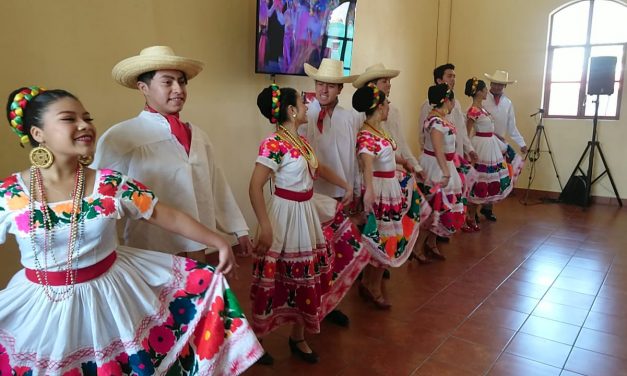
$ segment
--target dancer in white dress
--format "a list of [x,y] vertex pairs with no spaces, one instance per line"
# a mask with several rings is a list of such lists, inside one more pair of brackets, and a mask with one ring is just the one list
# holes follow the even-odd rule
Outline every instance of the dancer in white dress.
[[[257,103],[261,113],[277,127],[277,131],[262,141],[250,184],[251,202],[259,223],[258,238],[256,245],[251,292],[253,304],[252,324],[256,334],[261,337],[286,324],[293,324],[288,344],[292,352],[306,362],[314,363],[318,361],[318,356],[305,341],[305,332],[320,333],[320,322],[339,302],[369,260],[369,254],[360,246],[358,229],[343,215],[342,206],[330,197],[321,195],[313,196],[313,183],[315,178],[320,177],[344,189],[345,195],[341,203],[349,203],[352,199],[353,188],[328,167],[320,163],[309,143],[295,132],[298,126],[307,122],[307,109],[301,97],[291,88],[280,88],[276,85],[271,85],[259,94]],[[271,176],[275,187],[272,197],[266,205],[263,194],[263,187]],[[325,213],[330,220],[329,225],[321,222],[319,212]],[[264,358],[264,365],[272,361],[267,353]]]
[[[44,91],[36,87],[19,88],[10,95],[7,110],[11,125],[23,143],[32,145],[30,170],[15,173],[0,182],[0,243],[5,242],[8,232],[16,237],[24,268],[14,276],[6,289],[0,291],[0,373],[10,375],[160,375],[164,374],[191,375],[240,374],[263,353],[222,273],[230,273],[235,265],[231,249],[225,240],[184,213],[157,202],[155,195],[141,183],[112,170],[93,170],[86,168],[94,152],[96,134],[90,115],[73,95],[63,90]],[[119,246],[115,222],[123,216],[146,221],[219,250],[220,264],[215,268],[173,255]]]

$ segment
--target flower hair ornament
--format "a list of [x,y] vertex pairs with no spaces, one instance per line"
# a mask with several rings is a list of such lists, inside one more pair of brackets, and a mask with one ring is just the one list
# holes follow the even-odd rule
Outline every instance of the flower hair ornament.
[[29,101],[46,89],[35,86],[30,86],[22,90],[15,95],[10,106],[9,119],[10,117],[10,125],[12,129],[20,138],[21,147],[29,143],[29,137],[24,132],[23,118],[25,109]]
[[281,92],[279,86],[275,84],[271,84],[272,96],[272,106],[270,122],[273,124],[275,124],[279,122],[280,112],[280,98]]
[[441,99],[440,100],[438,104],[431,104],[432,108],[436,108],[446,100],[450,100],[450,99],[452,95],[453,91],[449,88],[446,92],[443,98]]
[[373,109],[374,108],[379,104],[380,96],[380,91],[376,86],[376,85],[371,82],[371,83],[368,84],[368,87],[372,88],[373,92],[373,102],[369,109]]
[[476,94],[478,83],[479,82],[477,77],[472,77],[471,94],[474,96]]

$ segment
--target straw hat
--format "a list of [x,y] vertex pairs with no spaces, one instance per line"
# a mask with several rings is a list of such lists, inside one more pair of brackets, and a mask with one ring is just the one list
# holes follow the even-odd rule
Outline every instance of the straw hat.
[[354,75],[350,76],[344,76],[343,71],[343,61],[326,58],[323,59],[318,69],[305,62],[304,69],[306,75],[314,79],[314,80],[329,83],[334,83],[338,84],[352,82],[359,76]]
[[493,75],[489,75],[486,73],[484,73],[484,76],[488,78],[491,82],[497,83],[504,84],[516,83],[518,81],[514,80],[509,80],[509,75],[507,71],[500,70],[496,70]]
[[123,60],[114,66],[112,73],[113,79],[125,87],[136,89],[137,80],[138,76],[144,73],[156,70],[178,70],[184,72],[188,80],[196,76],[204,68],[204,63],[187,58],[176,56],[171,47],[167,46],[152,46],[141,50],[140,54]]
[[381,63],[380,63],[367,67],[363,73],[352,83],[355,88],[360,88],[370,81],[381,78],[393,78],[399,75],[401,71],[397,70],[388,69]]

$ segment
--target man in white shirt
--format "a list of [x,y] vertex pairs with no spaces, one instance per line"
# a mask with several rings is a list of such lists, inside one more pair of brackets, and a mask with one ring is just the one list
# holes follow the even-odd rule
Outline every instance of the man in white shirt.
[[[356,140],[358,131],[361,125],[361,115],[352,109],[348,110],[339,105],[338,96],[343,88],[343,84],[354,81],[357,76],[343,76],[343,61],[324,58],[318,69],[306,63],[304,69],[306,74],[314,80],[316,99],[308,105],[307,115],[308,119],[308,124],[300,129],[299,133],[307,139],[314,150],[319,161],[329,167],[338,175],[354,187],[358,174],[358,168],[356,156]],[[345,190],[322,179],[317,179],[314,183],[314,192],[326,195],[341,200],[344,196]],[[346,327],[349,325],[349,318],[339,310],[333,310],[325,318],[338,325]]]
[[[528,150],[524,139],[517,128],[516,123],[514,107],[510,99],[503,93],[508,84],[516,83],[516,80],[510,80],[508,72],[501,70],[496,70],[493,75],[484,74],[490,81],[490,90],[486,98],[483,102],[483,106],[493,117],[495,124],[495,133],[501,140],[505,141],[505,136],[510,136],[512,139],[520,148],[521,153],[525,154]],[[480,211],[489,221],[496,221],[496,218],[492,211],[492,204],[487,204],[482,206]]]
[[[401,116],[398,108],[390,104],[389,109],[388,118],[383,124],[384,129],[390,134],[397,144],[397,152],[406,162],[406,169],[411,172],[413,169],[423,180],[425,177],[422,168],[406,142],[404,134],[401,125]],[[399,75],[400,71],[386,68],[382,63],[378,63],[367,68],[353,83],[354,88],[360,88],[368,84],[374,84],[377,88],[385,93],[387,99],[390,97],[391,87],[391,79]]]
[[[457,128],[456,149],[456,153],[465,157],[472,162],[476,161],[477,155],[469,139],[466,124],[466,117],[459,101],[455,98],[455,104],[453,110],[445,117]],[[452,91],[454,90],[456,78],[455,65],[449,63],[436,67],[433,72],[434,80],[435,85],[439,84],[446,83]],[[422,130],[424,122],[432,108],[427,99],[421,106],[421,111],[419,121],[419,131],[421,143],[424,145],[424,134]]]
[[[128,58],[120,62],[113,68],[112,75],[117,82],[126,87],[139,90],[145,96],[146,106],[138,116],[115,125],[106,131],[99,140],[93,166],[99,168],[110,168],[128,175],[150,186],[162,201],[185,212],[211,229],[235,235],[239,241],[240,253],[249,254],[252,248],[248,235],[248,228],[220,167],[216,165],[212,145],[206,133],[196,126],[179,120],[179,112],[183,109],[187,96],[186,83],[198,74],[204,66],[202,62],[178,56],[168,46],[154,46],[143,49],[139,55]],[[126,221],[124,233],[124,243],[130,246],[182,255],[205,262],[206,245],[194,242],[185,238],[165,232],[145,221]]]

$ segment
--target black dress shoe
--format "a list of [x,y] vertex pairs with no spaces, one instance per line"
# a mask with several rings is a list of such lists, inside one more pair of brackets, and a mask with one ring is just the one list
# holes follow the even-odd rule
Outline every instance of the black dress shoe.
[[437,236],[436,239],[437,242],[448,243],[450,242],[450,238],[447,237]]
[[301,350],[297,345],[298,343],[305,342],[305,340],[293,340],[290,336],[288,343],[292,354],[296,355],[303,360],[308,363],[314,364],[319,361],[319,355],[312,350],[312,353],[307,353]]
[[265,353],[256,361],[256,364],[263,365],[273,365],[274,361],[273,357],[267,352],[263,352]]
[[487,210],[481,209],[480,212],[486,219],[490,221],[495,222],[497,221],[497,219],[491,210]]
[[389,280],[391,276],[391,274],[389,270],[390,269],[385,269],[383,273],[383,277],[384,279],[388,279]]
[[324,319],[339,326],[344,327],[348,327],[350,322],[349,317],[345,314],[339,310],[332,310]]

